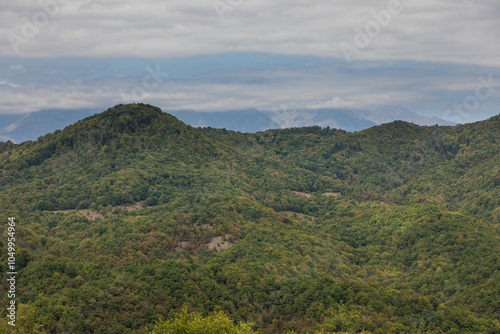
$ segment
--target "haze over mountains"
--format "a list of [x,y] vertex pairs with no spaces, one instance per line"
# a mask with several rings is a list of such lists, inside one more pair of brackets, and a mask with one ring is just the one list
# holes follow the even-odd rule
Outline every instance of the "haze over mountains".
[[[378,125],[391,122],[397,120],[401,120],[423,126],[438,125],[450,126],[455,124],[435,117],[421,116],[402,106],[393,106],[374,110],[342,109],[332,108],[310,109],[296,109],[264,110],[260,111],[254,108],[243,110],[211,112],[203,112],[188,110],[182,110],[166,111],[185,123],[195,127],[205,127],[220,128],[247,133],[253,133],[273,129],[313,126],[327,127],[341,129],[351,132],[363,130]],[[58,130],[99,112],[97,109],[45,109],[28,114],[8,115],[0,115],[0,140],[18,143],[30,140],[35,140],[40,136]]]
[[73,109],[69,110],[57,109],[44,109],[37,112],[27,114],[13,115],[0,115],[0,141],[10,141],[18,143],[30,140],[35,140],[40,136],[44,135],[63,128],[87,117],[95,114],[99,112],[98,110],[88,109]]
[[274,121],[284,128],[311,126],[317,126],[341,129],[352,132],[366,129],[373,126],[392,122],[396,120],[400,120],[424,126],[436,125],[450,126],[455,124],[435,117],[431,118],[419,115],[402,106],[392,106],[373,110],[347,109],[330,108],[312,109],[299,109],[272,111],[268,111],[264,112]]
[[253,108],[251,109],[236,111],[212,112],[200,112],[188,110],[172,111],[167,112],[171,114],[183,122],[194,127],[201,127],[224,128],[228,130],[250,133],[281,128],[281,126],[275,122],[263,112]]

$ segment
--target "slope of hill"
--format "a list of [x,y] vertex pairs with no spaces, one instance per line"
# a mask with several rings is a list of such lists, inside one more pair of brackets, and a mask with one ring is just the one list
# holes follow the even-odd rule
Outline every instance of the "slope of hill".
[[[408,333],[500,333],[500,224],[500,115],[484,122],[453,127],[422,127],[399,121],[355,133],[318,127],[270,130],[254,134],[207,128],[194,128],[150,105],[120,105],[35,141],[20,144],[0,143],[0,210],[6,214],[0,223],[5,232],[8,215],[16,217],[18,289],[20,307],[47,333],[148,333],[160,317],[169,317],[182,308],[207,314],[225,310],[233,320],[254,322],[254,329],[267,333],[297,332]],[[6,261],[1,262],[2,284],[7,290]],[[1,254],[7,254],[6,237],[0,239]],[[6,294],[0,299],[5,306]]]

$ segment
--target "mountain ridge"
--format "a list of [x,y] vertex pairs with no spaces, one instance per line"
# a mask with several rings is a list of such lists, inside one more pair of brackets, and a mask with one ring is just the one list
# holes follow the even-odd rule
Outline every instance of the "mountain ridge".
[[[186,123],[195,127],[202,127],[225,128],[229,130],[250,133],[264,131],[269,129],[311,126],[318,126],[344,129],[348,131],[358,131],[393,120],[400,119],[422,125],[453,125],[452,123],[436,119],[431,119],[416,114],[401,106],[397,106],[375,111],[347,109],[312,109],[260,111],[254,108],[242,110],[214,112],[201,112],[189,110],[165,110]],[[18,143],[29,140],[35,140],[40,136],[63,128],[98,112],[97,109],[44,109],[40,111],[21,115],[4,115],[0,117],[0,140]]]
[[[499,115],[485,121],[457,126],[419,126],[401,120],[356,132],[314,126],[249,133],[189,126],[157,107],[143,104],[117,105],[29,143],[0,143],[0,208],[18,221],[17,269],[24,281],[18,288],[22,299],[21,307],[32,311],[32,321],[50,332],[107,332],[115,334],[149,333],[159,317],[167,318],[188,304],[189,310],[209,314],[225,311],[234,320],[251,321],[263,334],[294,332],[304,334],[313,331],[383,333],[495,333],[499,331],[500,304],[495,296],[500,290],[498,253],[500,249],[500,164]],[[0,242],[1,250],[7,252],[6,242]]]

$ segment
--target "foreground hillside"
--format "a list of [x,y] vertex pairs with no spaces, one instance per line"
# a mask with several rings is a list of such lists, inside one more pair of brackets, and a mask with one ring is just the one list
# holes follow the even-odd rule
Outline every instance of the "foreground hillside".
[[[222,130],[191,128],[155,107],[140,105],[120,105],[37,140],[20,144],[0,143],[0,201],[3,237],[0,241],[2,254],[7,254],[7,217],[14,216],[17,222],[18,301],[25,315],[45,333],[148,333],[160,318],[168,318],[184,308],[207,315],[224,310],[234,321],[253,322],[253,329],[266,333],[298,332],[403,333],[500,333],[500,116],[478,123],[452,127],[421,127],[400,121],[356,133],[313,127],[244,134]],[[2,283],[7,291],[6,261],[1,261]],[[3,306],[8,301],[5,293],[1,297]]]

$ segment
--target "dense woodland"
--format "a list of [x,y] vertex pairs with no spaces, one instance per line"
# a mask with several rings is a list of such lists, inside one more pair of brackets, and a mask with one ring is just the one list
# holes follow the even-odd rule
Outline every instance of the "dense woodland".
[[120,105],[49,135],[22,144],[0,143],[0,203],[2,291],[7,291],[7,217],[14,216],[17,222],[18,324],[15,332],[6,323],[7,293],[1,293],[0,333],[174,333],[174,325],[218,323],[229,328],[225,333],[458,333],[500,333],[500,115],[486,121],[452,127],[423,127],[399,121],[354,133],[334,129],[315,127],[275,130],[251,134],[208,128],[191,128],[152,105]]

